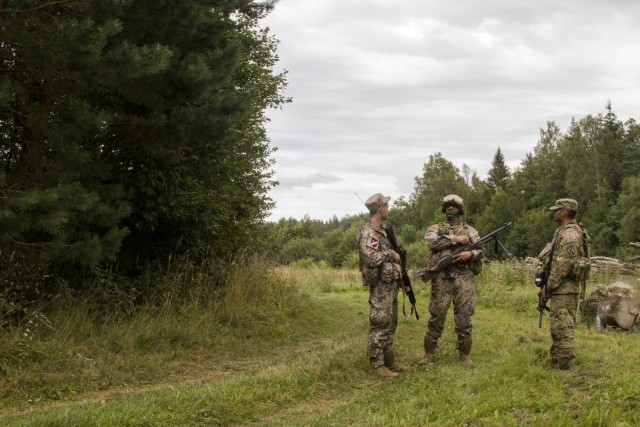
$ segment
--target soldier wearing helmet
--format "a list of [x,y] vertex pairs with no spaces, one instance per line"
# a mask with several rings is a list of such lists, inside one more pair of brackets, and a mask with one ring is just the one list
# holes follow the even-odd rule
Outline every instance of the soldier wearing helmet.
[[[475,310],[475,290],[474,275],[479,273],[484,252],[481,248],[468,251],[463,251],[454,257],[454,263],[449,267],[436,273],[432,278],[429,309],[430,315],[427,325],[424,343],[425,354],[419,364],[424,365],[434,363],[437,344],[442,334],[447,312],[452,301],[454,306],[454,317],[459,357],[462,362],[468,365],[472,364],[470,353],[472,345],[472,325],[471,318]],[[445,221],[431,226],[425,234],[425,239],[431,253],[427,259],[427,268],[432,267],[431,265],[461,246],[478,242],[480,237],[477,231],[469,225],[463,222],[461,218],[464,213],[464,199],[454,194],[443,197],[442,211],[445,215]]]
[[449,206],[456,206],[459,210],[459,215],[464,215],[464,203],[463,199],[458,196],[453,194],[443,197],[442,212],[446,214],[446,208]]

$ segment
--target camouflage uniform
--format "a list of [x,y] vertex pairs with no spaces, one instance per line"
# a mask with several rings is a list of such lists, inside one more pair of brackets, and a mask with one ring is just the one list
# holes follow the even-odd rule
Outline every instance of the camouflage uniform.
[[385,232],[381,226],[375,227],[367,222],[358,232],[358,244],[362,262],[361,266],[364,284],[369,287],[370,324],[368,334],[368,357],[373,368],[384,366],[384,354],[393,351],[393,338],[398,322],[398,297],[399,281],[401,277],[401,266],[393,261],[391,253],[391,247]]
[[575,361],[574,341],[575,333],[576,315],[580,285],[573,277],[573,268],[577,258],[584,255],[582,236],[582,228],[573,220],[567,224],[558,228],[554,234],[551,270],[546,290],[551,294],[550,315],[550,327],[552,342],[550,353],[552,362],[563,367],[570,367]]
[[[470,261],[462,264],[456,263],[444,270],[437,272],[433,278],[430,295],[429,311],[431,316],[427,324],[425,340],[425,350],[432,351],[442,334],[445,320],[449,306],[453,299],[455,328],[458,339],[458,348],[461,353],[469,354],[471,347],[472,325],[471,317],[475,310],[475,289],[474,274],[471,268],[471,263],[480,262],[484,255],[483,249],[476,249],[472,251],[473,257]],[[469,237],[472,244],[478,242],[481,238],[476,230],[467,224],[457,221],[453,221],[433,225],[426,232],[425,239],[432,252],[431,258],[436,260],[449,254],[456,248],[455,235],[465,235]]]

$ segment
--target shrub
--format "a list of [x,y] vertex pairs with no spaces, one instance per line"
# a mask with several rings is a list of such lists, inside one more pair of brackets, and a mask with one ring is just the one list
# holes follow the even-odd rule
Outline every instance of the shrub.
[[278,260],[282,263],[286,264],[299,259],[308,258],[318,261],[326,258],[324,248],[320,240],[307,238],[296,238],[286,243],[282,246],[278,255]]

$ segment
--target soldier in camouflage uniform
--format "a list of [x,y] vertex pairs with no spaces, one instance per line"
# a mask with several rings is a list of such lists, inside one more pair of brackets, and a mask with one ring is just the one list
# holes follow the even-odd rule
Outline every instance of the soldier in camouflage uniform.
[[550,299],[550,329],[552,341],[550,356],[553,365],[561,369],[570,369],[575,363],[575,353],[574,346],[576,315],[580,285],[575,278],[575,267],[579,258],[587,256],[588,248],[588,236],[583,228],[574,220],[579,206],[575,199],[562,198],[556,201],[555,205],[550,208],[553,212],[553,219],[559,226],[554,235],[553,241],[546,246],[550,249],[541,253],[543,263],[551,261],[551,268],[546,290],[542,290],[546,299]]
[[[454,263],[446,269],[436,272],[432,279],[429,309],[430,315],[424,340],[425,356],[420,360],[419,365],[426,365],[434,362],[437,343],[442,334],[447,311],[452,301],[454,306],[454,317],[459,355],[460,360],[466,364],[472,364],[470,353],[472,345],[472,325],[471,318],[475,310],[475,291],[474,274],[479,274],[484,253],[483,249],[475,249],[470,251],[464,251],[454,257]],[[461,216],[464,215],[464,202],[458,195],[448,195],[443,200],[442,211],[446,216],[445,222],[433,225],[426,232],[425,239],[431,251],[431,255],[427,258],[427,269],[431,268],[436,264],[438,259],[447,255],[462,245],[478,242],[481,238],[475,229],[461,220]]]
[[372,374],[385,378],[391,378],[408,369],[405,365],[394,362],[393,339],[398,320],[398,293],[399,287],[403,287],[401,276],[400,255],[392,249],[382,224],[388,217],[390,197],[385,197],[380,193],[376,193],[367,199],[365,204],[370,213],[370,220],[362,226],[357,235],[360,257],[360,267],[364,285],[369,287],[370,324],[368,332],[368,356],[370,361]]

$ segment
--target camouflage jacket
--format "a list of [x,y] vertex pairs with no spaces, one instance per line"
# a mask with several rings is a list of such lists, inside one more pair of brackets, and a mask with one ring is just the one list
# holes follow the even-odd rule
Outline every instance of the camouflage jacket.
[[548,291],[554,294],[578,294],[580,291],[580,285],[573,276],[573,271],[574,265],[579,257],[586,256],[582,239],[583,231],[576,221],[572,220],[568,224],[561,226],[556,230],[552,244],[552,248],[551,270],[547,286]]
[[375,285],[379,282],[389,282],[401,278],[401,266],[393,261],[391,245],[384,230],[381,226],[374,227],[367,221],[358,232],[357,236],[360,258],[360,270],[362,274],[363,284],[367,286],[371,286]]
[[[471,244],[478,242],[481,238],[478,232],[471,226],[463,222],[456,224],[450,224],[446,222],[432,225],[426,232],[424,238],[432,254],[428,256],[426,268],[434,267],[438,259],[447,255],[458,247],[454,239],[457,236],[464,235],[469,236]],[[471,251],[473,255],[471,260],[462,264],[455,264],[450,268],[439,272],[438,275],[444,277],[461,277],[473,274],[471,264],[474,262],[479,263],[484,256],[484,251],[481,249],[475,249]],[[433,266],[428,265],[432,262]]]

